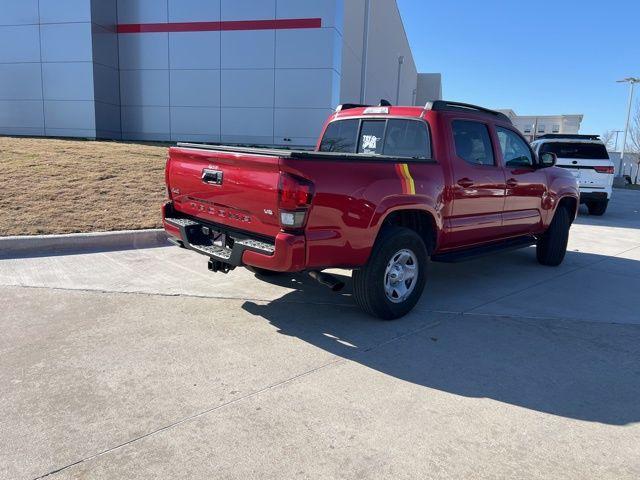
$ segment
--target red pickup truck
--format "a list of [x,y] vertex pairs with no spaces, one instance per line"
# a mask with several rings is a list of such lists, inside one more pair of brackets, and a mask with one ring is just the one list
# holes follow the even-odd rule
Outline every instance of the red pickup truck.
[[478,106],[446,101],[429,102],[425,107],[392,106],[383,101],[380,106],[343,105],[328,119],[315,151],[267,149],[193,144],[179,144],[169,149],[166,171],[168,199],[163,208],[163,225],[173,243],[209,257],[209,270],[225,272],[242,265],[259,274],[308,271],[315,279],[337,291],[342,286],[337,278],[321,270],[335,267],[353,269],[353,295],[357,304],[369,314],[385,319],[397,318],[412,310],[425,286],[427,261],[457,261],[496,251],[535,245],[540,264],[558,266],[564,258],[570,227],[578,212],[579,188],[571,173],[555,166],[556,156],[551,152],[538,157],[505,115]]

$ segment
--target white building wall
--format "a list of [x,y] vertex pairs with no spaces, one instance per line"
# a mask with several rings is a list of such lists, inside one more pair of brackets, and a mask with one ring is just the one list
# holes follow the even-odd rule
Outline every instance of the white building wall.
[[338,101],[341,63],[342,0],[118,0],[118,24],[193,22],[215,22],[321,18],[321,28],[214,31],[144,33],[119,33],[122,127],[124,139],[181,140],[234,143],[298,145],[313,144],[324,120]]
[[[387,0],[369,0],[368,19],[366,13],[367,0],[348,0],[345,4],[345,29],[342,68],[341,102],[375,104],[382,98],[401,105],[413,105],[417,83],[417,70],[396,2]],[[404,62],[400,67],[400,95],[397,99],[399,57],[404,57]],[[363,72],[362,65],[364,60],[366,64]],[[365,41],[365,25],[367,33]]]

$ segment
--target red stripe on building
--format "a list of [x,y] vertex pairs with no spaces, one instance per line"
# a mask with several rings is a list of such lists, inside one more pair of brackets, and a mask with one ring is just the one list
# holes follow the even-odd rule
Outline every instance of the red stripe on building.
[[287,19],[265,20],[241,21],[203,22],[159,23],[131,24],[121,24],[117,26],[117,33],[147,33],[170,32],[224,31],[251,30],[292,29],[321,28],[321,18],[304,18],[302,19]]

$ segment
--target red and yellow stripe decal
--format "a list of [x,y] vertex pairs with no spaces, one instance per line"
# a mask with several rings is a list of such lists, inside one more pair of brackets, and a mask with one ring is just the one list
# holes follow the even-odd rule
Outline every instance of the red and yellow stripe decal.
[[404,163],[404,164],[397,163],[395,167],[397,173],[400,178],[402,186],[402,190],[404,194],[408,194],[415,195],[415,185],[414,180],[410,173],[408,164]]

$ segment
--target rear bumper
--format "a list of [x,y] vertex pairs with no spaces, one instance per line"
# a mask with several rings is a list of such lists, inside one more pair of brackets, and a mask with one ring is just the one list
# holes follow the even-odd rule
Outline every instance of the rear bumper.
[[[167,202],[163,207],[163,227],[174,243],[184,248],[192,250],[209,257],[211,261],[223,263],[231,267],[244,266],[252,266],[274,271],[287,272],[294,272],[304,270],[305,266],[305,236],[281,232],[272,240],[257,237],[247,232],[233,231],[224,226],[203,221],[180,214],[173,209],[171,202]],[[213,242],[212,233],[221,233],[225,235],[225,246]]]
[[598,202],[607,201],[609,197],[608,193],[605,191],[593,191],[585,190],[580,189],[580,203],[593,202]]

